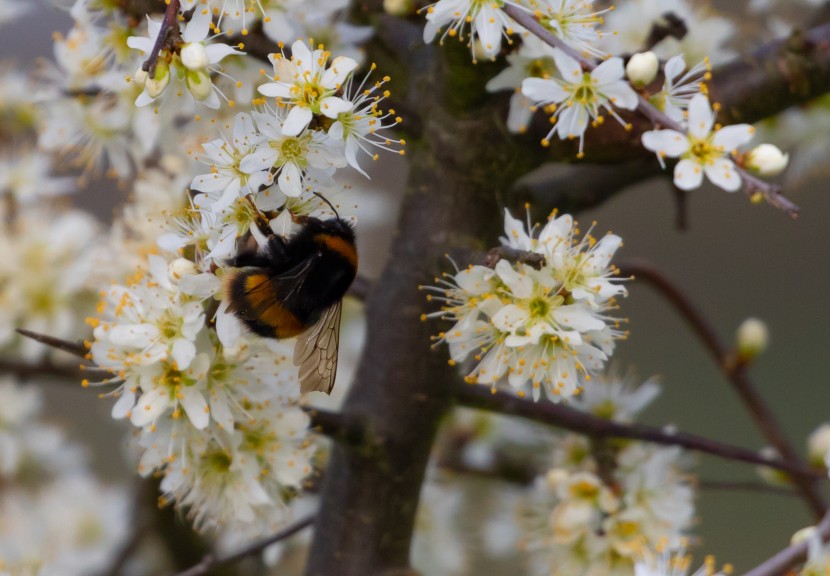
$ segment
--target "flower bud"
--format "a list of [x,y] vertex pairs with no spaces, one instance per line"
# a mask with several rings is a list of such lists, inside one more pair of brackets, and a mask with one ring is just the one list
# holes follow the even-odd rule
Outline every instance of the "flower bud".
[[748,153],[746,159],[746,167],[762,176],[774,176],[782,172],[788,166],[788,154],[783,153],[779,148],[771,144],[764,143],[757,146]]
[[652,51],[634,54],[629,60],[625,69],[628,79],[637,87],[642,87],[650,83],[656,78],[659,66],[659,61],[656,55]]
[[204,71],[191,71],[186,76],[186,80],[187,86],[192,95],[198,100],[205,100],[211,95],[212,89],[212,82],[210,76]]
[[563,485],[568,480],[570,476],[566,469],[559,468],[555,468],[548,471],[545,477],[548,487],[551,492],[556,492],[559,486]]
[[[760,478],[770,485],[777,486],[791,486],[790,476],[787,473],[776,468],[765,466],[757,466],[756,471]],[[768,460],[780,460],[780,454],[773,446],[765,446],[759,450],[759,455]]]
[[809,526],[799,530],[793,534],[790,541],[791,545],[796,545],[809,540],[816,532],[815,526]]
[[206,51],[205,46],[199,42],[192,42],[184,45],[180,52],[180,58],[185,67],[192,71],[202,70],[210,63]]
[[807,440],[808,454],[808,459],[811,465],[821,468],[826,467],[826,458],[830,450],[830,423],[826,423],[821,425],[814,431],[810,435]]
[[184,258],[176,258],[168,264],[168,277],[172,283],[177,283],[184,275],[193,275],[198,273],[198,270],[193,262]]
[[383,7],[386,13],[395,16],[403,17],[412,14],[414,10],[414,4],[412,0],[383,0]]
[[156,66],[153,78],[147,77],[145,81],[145,88],[149,96],[155,99],[163,93],[170,81],[170,77],[169,68],[166,63],[160,62]]
[[148,77],[148,73],[140,67],[139,67],[133,75],[133,79],[136,84],[140,86],[144,86],[146,81]]
[[739,327],[736,334],[737,340],[738,352],[742,360],[748,360],[753,358],[764,352],[768,345],[769,339],[768,328],[764,322],[756,318],[747,318]]

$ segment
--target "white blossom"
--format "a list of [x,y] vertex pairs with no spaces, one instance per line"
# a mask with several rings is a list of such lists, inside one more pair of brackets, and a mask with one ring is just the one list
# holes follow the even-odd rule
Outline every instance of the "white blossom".
[[674,170],[674,184],[683,191],[698,188],[702,183],[704,174],[714,184],[730,192],[738,190],[742,181],[734,163],[730,158],[737,148],[751,139],[754,131],[753,126],[746,124],[739,124],[715,129],[715,115],[712,110],[707,97],[700,93],[693,97],[689,105],[686,133],[668,129],[648,131],[643,134],[642,143],[647,149],[656,153],[661,166],[665,165],[664,158],[668,157],[681,158]]
[[357,61],[340,55],[327,65],[330,53],[322,49],[311,51],[303,41],[298,40],[291,45],[291,59],[286,58],[282,53],[272,54],[270,58],[274,67],[274,81],[259,86],[258,91],[265,96],[276,98],[286,104],[290,104],[290,108],[280,128],[281,133],[287,136],[298,136],[309,124],[315,114],[335,119],[339,113],[349,110],[351,103],[335,94],[357,66]]
[[440,294],[431,298],[444,302],[442,311],[430,314],[454,321],[454,325],[438,337],[449,345],[451,362],[464,362],[471,354],[474,360],[467,381],[494,385],[505,378],[513,388],[521,389],[530,382],[534,400],[539,398],[543,385],[550,400],[575,395],[579,386],[579,374],[595,373],[614,350],[614,340],[624,336],[616,327],[618,323],[604,313],[612,307],[614,298],[627,292],[614,280],[610,260],[621,243],[621,238],[610,234],[597,241],[588,234],[581,240],[574,240],[575,226],[569,215],[551,219],[537,235],[506,212],[504,245],[520,250],[535,252],[545,257],[545,264],[538,270],[524,263],[513,264],[501,259],[493,269],[480,266],[470,266],[430,289]]
[[554,49],[553,55],[559,74],[552,78],[528,78],[522,82],[522,94],[551,112],[556,124],[542,141],[545,146],[555,131],[561,140],[579,138],[579,158],[583,155],[584,135],[590,121],[597,123],[602,122],[602,111],[605,110],[621,124],[627,126],[626,122],[616,113],[615,108],[634,109],[638,103],[637,94],[624,79],[624,68],[622,58],[612,57],[600,63],[592,72],[584,72],[579,62],[559,49]]

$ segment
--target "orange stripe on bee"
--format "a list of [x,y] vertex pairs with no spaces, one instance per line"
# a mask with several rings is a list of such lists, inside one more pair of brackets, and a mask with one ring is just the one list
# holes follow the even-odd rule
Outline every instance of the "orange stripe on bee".
[[353,267],[357,267],[358,259],[354,243],[349,242],[338,236],[326,234],[319,234],[314,237],[316,242],[321,243],[331,250],[339,254]]
[[262,274],[250,274],[245,279],[246,298],[254,315],[254,319],[261,323],[273,328],[277,338],[286,338],[294,336],[302,332],[305,327],[297,317],[277,300],[278,296],[274,292],[269,276]]

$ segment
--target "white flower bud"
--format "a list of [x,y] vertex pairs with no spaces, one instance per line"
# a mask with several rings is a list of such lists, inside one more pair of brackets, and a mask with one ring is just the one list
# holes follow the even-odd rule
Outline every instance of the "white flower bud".
[[826,466],[826,459],[830,450],[830,423],[826,423],[821,425],[814,431],[810,434],[807,440],[808,454],[808,461],[813,465],[822,468]]
[[133,79],[136,84],[143,87],[148,77],[148,73],[140,67],[139,67],[133,76]]
[[746,159],[746,167],[763,176],[774,176],[780,173],[787,167],[789,156],[774,145],[765,143],[757,146],[748,153]]
[[743,359],[752,359],[765,351],[769,342],[769,333],[766,324],[762,321],[756,318],[747,318],[739,327],[736,334],[737,340],[738,352]]
[[[789,474],[778,469],[766,466],[757,466],[756,471],[760,478],[770,485],[779,486],[790,486]],[[780,460],[780,454],[773,446],[765,446],[758,451],[760,456],[768,460]]]
[[176,258],[168,264],[168,277],[172,283],[177,283],[184,275],[193,275],[198,273],[198,270],[193,262],[184,258]]
[[390,15],[403,17],[412,14],[414,9],[414,5],[412,0],[383,0],[383,9]]
[[186,76],[186,82],[189,90],[196,100],[205,100],[211,95],[212,89],[212,82],[210,77],[205,71],[191,71]]
[[815,526],[809,526],[799,530],[793,534],[790,541],[791,545],[796,545],[806,541],[810,539],[816,532]]
[[205,46],[199,42],[192,42],[184,45],[181,50],[180,53],[181,60],[185,67],[192,71],[197,71],[202,70],[210,63],[206,51]]
[[568,471],[561,468],[555,468],[548,471],[545,477],[548,486],[551,492],[556,492],[560,486],[564,484],[569,479],[569,475]]
[[170,79],[169,69],[166,63],[159,62],[156,67],[153,78],[147,77],[144,84],[146,91],[150,97],[155,98],[161,95],[164,91],[169,83]]
[[656,78],[659,66],[659,60],[653,52],[649,51],[635,54],[629,59],[625,69],[628,79],[637,87],[641,87],[650,83]]

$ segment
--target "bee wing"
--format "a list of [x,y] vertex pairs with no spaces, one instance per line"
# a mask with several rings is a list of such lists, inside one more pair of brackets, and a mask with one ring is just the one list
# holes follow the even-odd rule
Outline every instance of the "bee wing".
[[333,387],[336,374],[339,343],[339,333],[342,305],[342,301],[338,301],[326,311],[320,320],[297,338],[294,354],[294,364],[299,367],[299,376],[301,384],[301,394],[313,391],[321,391],[329,394]]

